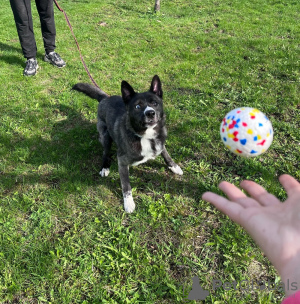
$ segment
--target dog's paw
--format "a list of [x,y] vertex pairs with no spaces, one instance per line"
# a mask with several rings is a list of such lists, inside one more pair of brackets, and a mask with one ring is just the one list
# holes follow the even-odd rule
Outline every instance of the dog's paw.
[[125,212],[130,213],[132,213],[135,209],[135,205],[131,192],[129,193],[127,193],[123,195],[124,199],[124,206]]
[[101,177],[107,177],[108,176],[110,171],[109,168],[102,168],[100,172],[99,173]]
[[174,173],[179,175],[183,175],[183,172],[181,168],[176,164],[176,165],[168,168]]

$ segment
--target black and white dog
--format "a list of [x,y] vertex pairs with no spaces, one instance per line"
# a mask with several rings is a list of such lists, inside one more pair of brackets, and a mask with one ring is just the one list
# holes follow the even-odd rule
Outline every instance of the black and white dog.
[[165,147],[165,142],[167,135],[165,124],[165,115],[163,111],[162,91],[161,82],[156,74],[152,80],[150,90],[143,93],[136,93],[132,87],[125,81],[122,81],[121,86],[122,96],[114,96],[110,97],[100,89],[90,84],[80,83],[76,84],[73,89],[84,93],[90,97],[99,100],[97,129],[99,133],[99,139],[104,148],[102,166],[100,173],[102,177],[108,176],[111,163],[110,152],[111,146],[113,141],[117,144],[117,153],[118,165],[124,201],[124,207],[126,212],[133,212],[135,208],[129,178],[129,165],[134,166],[155,158],[161,153],[171,171],[182,176],[183,173],[180,167],[172,160]]

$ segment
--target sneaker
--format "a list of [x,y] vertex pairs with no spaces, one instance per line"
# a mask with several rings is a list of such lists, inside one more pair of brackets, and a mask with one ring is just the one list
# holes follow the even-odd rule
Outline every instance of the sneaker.
[[66,64],[63,59],[62,59],[58,53],[54,52],[50,52],[49,54],[45,54],[44,61],[48,62],[59,68],[61,68],[65,66]]
[[37,60],[35,58],[31,58],[26,61],[26,66],[24,70],[23,75],[28,76],[34,76],[36,74],[38,67]]

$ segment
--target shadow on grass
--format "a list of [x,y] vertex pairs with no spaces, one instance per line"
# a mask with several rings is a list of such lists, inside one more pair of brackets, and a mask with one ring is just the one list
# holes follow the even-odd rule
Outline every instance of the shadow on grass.
[[[0,42],[0,50],[3,51],[4,54],[0,57],[0,60],[7,63],[11,65],[24,66],[26,60],[25,58],[21,59],[20,60],[20,56],[24,57],[22,52],[21,47],[17,48],[11,45]],[[38,52],[37,55],[37,57],[41,59],[44,57],[42,53]]]
[[[10,173],[4,173],[1,177],[6,193],[13,191],[20,185],[46,184],[48,188],[59,189],[64,189],[68,192],[76,191],[76,185],[80,185],[93,186],[102,185],[114,192],[121,198],[122,194],[118,173],[116,154],[116,147],[113,148],[113,160],[110,177],[105,178],[101,178],[98,173],[101,165],[102,152],[102,148],[98,140],[98,133],[96,127],[96,123],[92,123],[70,107],[59,104],[58,108],[52,110],[61,116],[61,121],[55,123],[50,131],[45,131],[45,136],[34,136],[26,138],[12,130],[5,138],[7,149],[11,154],[15,154],[20,159],[16,161],[17,165]],[[166,185],[171,183],[168,189],[172,194],[176,194],[180,193],[185,179],[177,177],[170,171],[167,168],[161,156],[156,160],[148,163],[149,170],[135,168],[130,170],[130,177],[142,179],[136,183],[133,178],[132,186],[142,189],[144,184],[152,184],[154,188],[158,177],[162,185]],[[167,174],[162,174],[157,172],[161,167],[165,167]],[[26,156],[20,156],[17,151],[21,151],[25,151]],[[187,181],[185,187],[196,188]],[[118,177],[116,189],[115,173]],[[27,113],[26,115],[34,115]],[[34,120],[33,116],[30,120]]]
[[[22,150],[29,151],[18,163],[18,168],[1,176],[5,191],[9,193],[21,185],[45,184],[49,189],[65,190],[65,194],[76,190],[78,186],[94,186],[101,185],[117,194],[121,201],[122,195],[118,172],[115,148],[114,150],[111,174],[106,178],[101,178],[98,173],[101,165],[102,148],[98,140],[98,133],[96,129],[96,124],[88,120],[69,106],[60,105],[52,110],[60,116],[61,120],[55,123],[49,133],[46,132],[45,137],[35,136],[24,138],[18,134],[5,138],[11,152]],[[178,125],[168,130],[176,142],[180,133],[180,146],[176,147],[171,146],[170,153],[176,163],[179,158],[183,160],[181,166],[185,174],[181,177],[177,176],[167,169],[166,165],[161,157],[142,166],[131,168],[130,173],[132,180],[132,186],[142,192],[152,189],[175,196],[180,195],[199,201],[203,192],[210,190],[217,190],[212,182],[215,171],[226,179],[226,176],[244,178],[250,175],[254,177],[261,176],[270,181],[274,182],[274,175],[260,163],[239,159],[235,156],[224,153],[223,158],[218,152],[216,157],[210,152],[208,157],[205,151],[210,149],[209,143],[204,143],[206,147],[203,151],[195,151],[191,149],[180,156],[180,147],[187,147],[191,147],[190,131],[184,126]],[[196,172],[193,168],[189,170],[183,165],[194,162],[196,166],[203,158],[209,167],[210,171]],[[161,171],[162,166],[166,168],[165,172]],[[46,139],[49,134],[50,139]],[[117,176],[117,184],[115,176]]]
[[[6,44],[2,42],[0,42],[0,49],[1,51],[5,51],[14,52],[22,54],[21,47],[18,48],[8,44]],[[1,58],[2,60],[2,57]]]
[[[25,58],[24,60],[20,59],[20,54],[21,56],[23,55],[21,49],[21,47],[17,48],[8,44],[6,44],[2,42],[0,42],[0,50],[3,51],[3,54],[0,58],[0,60],[7,63],[11,65],[19,65],[23,66],[25,61]],[[17,55],[11,55],[12,54],[10,53],[14,53]],[[11,54],[9,55],[7,54]]]
[[[71,108],[60,105],[58,109],[54,109],[53,112],[57,111],[63,117],[61,121],[54,123],[49,135],[46,130],[45,136],[34,136],[25,138],[13,130],[10,131],[11,136],[6,135],[5,141],[12,154],[18,155],[17,151],[23,150],[27,152],[25,157],[19,157],[18,168],[25,168],[23,174],[11,173],[7,175],[2,175],[2,180],[5,180],[6,187],[13,189],[18,182],[29,184],[41,183],[45,183],[53,187],[59,188],[60,183],[66,181],[78,181],[89,184],[95,182],[95,178],[91,179],[95,166],[99,166],[101,151],[101,147],[97,140],[97,134],[96,125],[85,119],[79,114]],[[14,171],[23,171],[14,167]],[[46,138],[50,135],[50,139]]]

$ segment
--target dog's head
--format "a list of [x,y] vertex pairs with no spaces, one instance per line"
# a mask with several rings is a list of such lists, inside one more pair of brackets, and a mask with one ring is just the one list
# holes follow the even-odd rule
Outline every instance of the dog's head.
[[163,95],[160,78],[156,75],[152,79],[150,90],[146,92],[142,93],[136,93],[132,87],[125,81],[122,81],[121,87],[122,97],[127,109],[127,112],[130,123],[133,128],[137,133],[141,133],[151,127],[154,127],[158,124],[164,121],[163,105],[162,98]]

